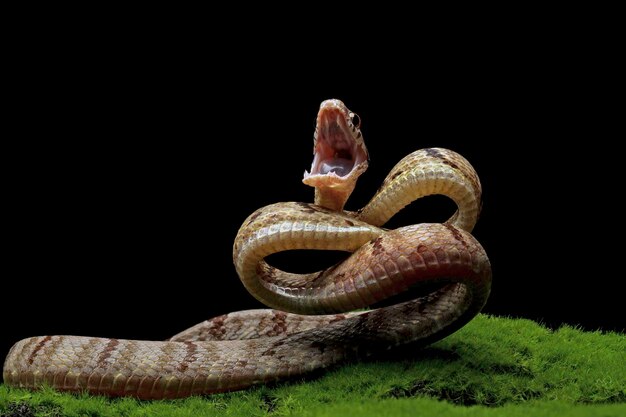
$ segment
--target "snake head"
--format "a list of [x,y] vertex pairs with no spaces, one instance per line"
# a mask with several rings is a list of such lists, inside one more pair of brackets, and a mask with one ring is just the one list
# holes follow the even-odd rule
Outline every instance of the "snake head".
[[347,108],[342,101],[335,99],[330,99],[322,102],[319,110],[314,138],[314,156],[310,173],[305,170],[303,182],[316,188],[315,203],[333,210],[341,210],[355,187],[358,178],[368,167],[368,154],[360,129],[360,120],[358,116]]

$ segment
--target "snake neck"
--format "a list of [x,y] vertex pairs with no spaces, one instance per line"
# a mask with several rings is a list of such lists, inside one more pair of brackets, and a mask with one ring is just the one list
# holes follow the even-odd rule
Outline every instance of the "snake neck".
[[348,190],[340,189],[342,190],[325,189],[315,188],[315,194],[314,203],[319,206],[321,206],[334,211],[342,211],[344,207],[347,200],[351,194],[352,190]]

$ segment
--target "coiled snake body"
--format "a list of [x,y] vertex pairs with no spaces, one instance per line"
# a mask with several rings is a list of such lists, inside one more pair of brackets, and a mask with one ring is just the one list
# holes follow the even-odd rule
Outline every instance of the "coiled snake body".
[[[477,175],[469,163],[453,151],[438,148],[419,150],[402,159],[391,171],[371,201],[359,212],[342,211],[358,177],[366,169],[368,157],[356,116],[338,100],[323,101],[318,116],[311,173],[305,172],[304,182],[315,187],[315,203],[277,203],[255,211],[242,225],[234,242],[233,259],[242,283],[256,298],[274,309],[236,312],[205,321],[165,341],[141,341],[69,336],[42,336],[21,340],[12,347],[3,366],[4,383],[17,387],[36,388],[45,383],[59,390],[82,391],[113,396],[133,396],[144,399],[172,398],[240,389],[256,384],[298,376],[348,360],[365,357],[402,344],[435,341],[463,326],[481,310],[489,295],[492,271],[484,250],[470,233],[480,212],[481,188]],[[444,224],[419,224],[388,231],[380,227],[393,215],[415,199],[432,194],[443,194],[454,200],[459,210]],[[286,273],[271,266],[263,260],[270,254],[291,249],[327,249],[354,252],[348,259],[326,270],[311,274]],[[427,283],[430,292],[410,301],[368,311],[352,312]]]

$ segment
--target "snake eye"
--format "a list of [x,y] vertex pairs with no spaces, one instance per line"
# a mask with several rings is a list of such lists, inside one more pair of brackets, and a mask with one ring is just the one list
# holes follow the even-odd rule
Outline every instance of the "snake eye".
[[357,113],[353,113],[355,112],[350,112],[349,115],[354,126],[358,129],[360,129],[361,124],[361,120]]

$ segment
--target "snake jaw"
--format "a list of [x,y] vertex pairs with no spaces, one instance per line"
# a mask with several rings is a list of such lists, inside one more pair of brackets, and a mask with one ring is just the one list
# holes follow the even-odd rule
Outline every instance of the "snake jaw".
[[303,182],[316,188],[315,203],[333,210],[342,210],[345,203],[355,187],[358,177],[367,169],[368,161],[368,153],[364,143],[358,122],[355,126],[355,114],[349,111],[340,100],[332,99],[322,102],[317,119],[317,124],[314,139],[314,156],[310,173],[305,170]]

